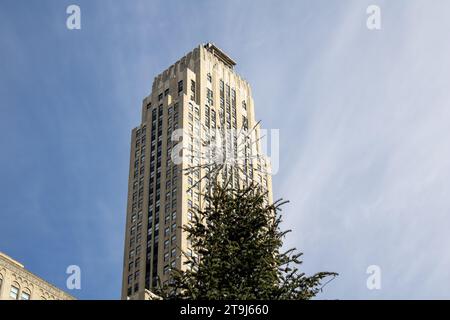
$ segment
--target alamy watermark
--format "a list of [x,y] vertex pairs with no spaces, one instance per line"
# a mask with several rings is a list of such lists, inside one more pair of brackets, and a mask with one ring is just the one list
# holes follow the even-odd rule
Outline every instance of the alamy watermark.
[[366,25],[369,30],[380,30],[381,28],[381,8],[377,5],[371,5],[367,7],[366,12],[368,16],[366,21]]
[[75,265],[71,265],[67,267],[66,272],[69,275],[66,281],[66,285],[67,289],[72,290],[81,290],[81,269],[79,266]]
[[381,268],[377,265],[371,265],[367,267],[366,272],[369,276],[366,281],[366,285],[369,290],[381,290]]
[[256,133],[256,130],[220,129],[203,129],[191,127],[186,129],[178,129],[174,130],[171,136],[171,141],[173,145],[170,156],[174,164],[180,164],[184,163],[191,167],[201,166],[205,167],[222,166],[240,168],[247,168],[251,166],[261,173],[273,175],[277,173],[279,169],[279,129],[259,129]]
[[72,30],[80,30],[81,28],[81,10],[79,6],[77,5],[72,4],[67,7],[66,12],[69,15],[66,20],[66,25],[67,29]]

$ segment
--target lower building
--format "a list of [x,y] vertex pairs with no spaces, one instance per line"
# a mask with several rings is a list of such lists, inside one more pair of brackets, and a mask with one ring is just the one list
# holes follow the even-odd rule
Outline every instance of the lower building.
[[146,289],[144,290],[146,291],[137,292],[133,295],[126,298],[129,300],[162,300],[162,298],[157,295]]
[[75,298],[54,286],[25,269],[23,265],[10,257],[0,252],[0,300],[75,300]]

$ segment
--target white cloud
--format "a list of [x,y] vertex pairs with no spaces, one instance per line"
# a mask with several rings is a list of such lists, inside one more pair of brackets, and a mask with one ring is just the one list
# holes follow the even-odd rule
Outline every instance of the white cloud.
[[[340,277],[329,285],[322,298],[449,298],[450,291],[446,286],[449,280],[450,255],[445,247],[450,240],[447,230],[450,224],[448,196],[450,189],[450,149],[448,121],[450,117],[448,87],[450,46],[444,41],[446,21],[444,8],[417,1],[405,6],[391,6],[386,2],[382,7],[383,31],[370,31],[359,25],[359,19],[364,18],[363,6],[354,6],[338,20],[340,27],[335,36],[307,69],[308,80],[300,90],[305,94],[290,101],[290,112],[295,106],[304,109],[307,125],[296,130],[286,129],[291,135],[283,141],[291,143],[289,159],[284,162],[284,175],[275,179],[279,184],[279,194],[293,201],[285,210],[286,225],[294,226],[294,233],[289,236],[287,244],[297,246],[305,252],[305,268],[311,272],[327,269],[341,273]],[[383,274],[383,287],[381,291],[369,291],[365,286],[367,265],[379,264]]]

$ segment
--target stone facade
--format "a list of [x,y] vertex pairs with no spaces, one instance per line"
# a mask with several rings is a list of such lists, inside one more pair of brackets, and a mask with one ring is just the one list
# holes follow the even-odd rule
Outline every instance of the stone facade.
[[0,252],[0,300],[74,300],[76,299],[63,291],[52,285],[25,269],[23,265],[6,255]]

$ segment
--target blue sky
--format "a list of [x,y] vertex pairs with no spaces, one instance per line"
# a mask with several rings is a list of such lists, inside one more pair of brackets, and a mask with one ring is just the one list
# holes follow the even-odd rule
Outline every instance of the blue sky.
[[[449,204],[450,184],[450,107],[450,44],[448,40],[450,2],[446,1],[379,1],[375,0],[253,1],[22,1],[2,0],[0,4],[0,201],[0,250],[24,263],[28,269],[60,287],[65,288],[66,266],[76,264],[82,269],[82,290],[69,292],[80,299],[117,299],[120,295],[129,150],[130,130],[140,122],[140,102],[150,91],[153,77],[200,43],[213,41],[238,62],[237,71],[251,83],[258,117],[266,128],[280,128],[281,170],[274,178],[274,196],[292,200],[284,209],[285,226],[293,229],[285,244],[304,251],[304,270],[308,273],[324,270],[338,271],[341,275],[318,297],[331,299],[414,298],[450,298]],[[366,27],[366,9],[371,3],[381,6],[382,30],[370,32]],[[82,30],[71,31],[66,28],[66,6],[77,3],[81,8]],[[382,290],[368,290],[366,268],[374,264],[380,266],[382,273]]]

